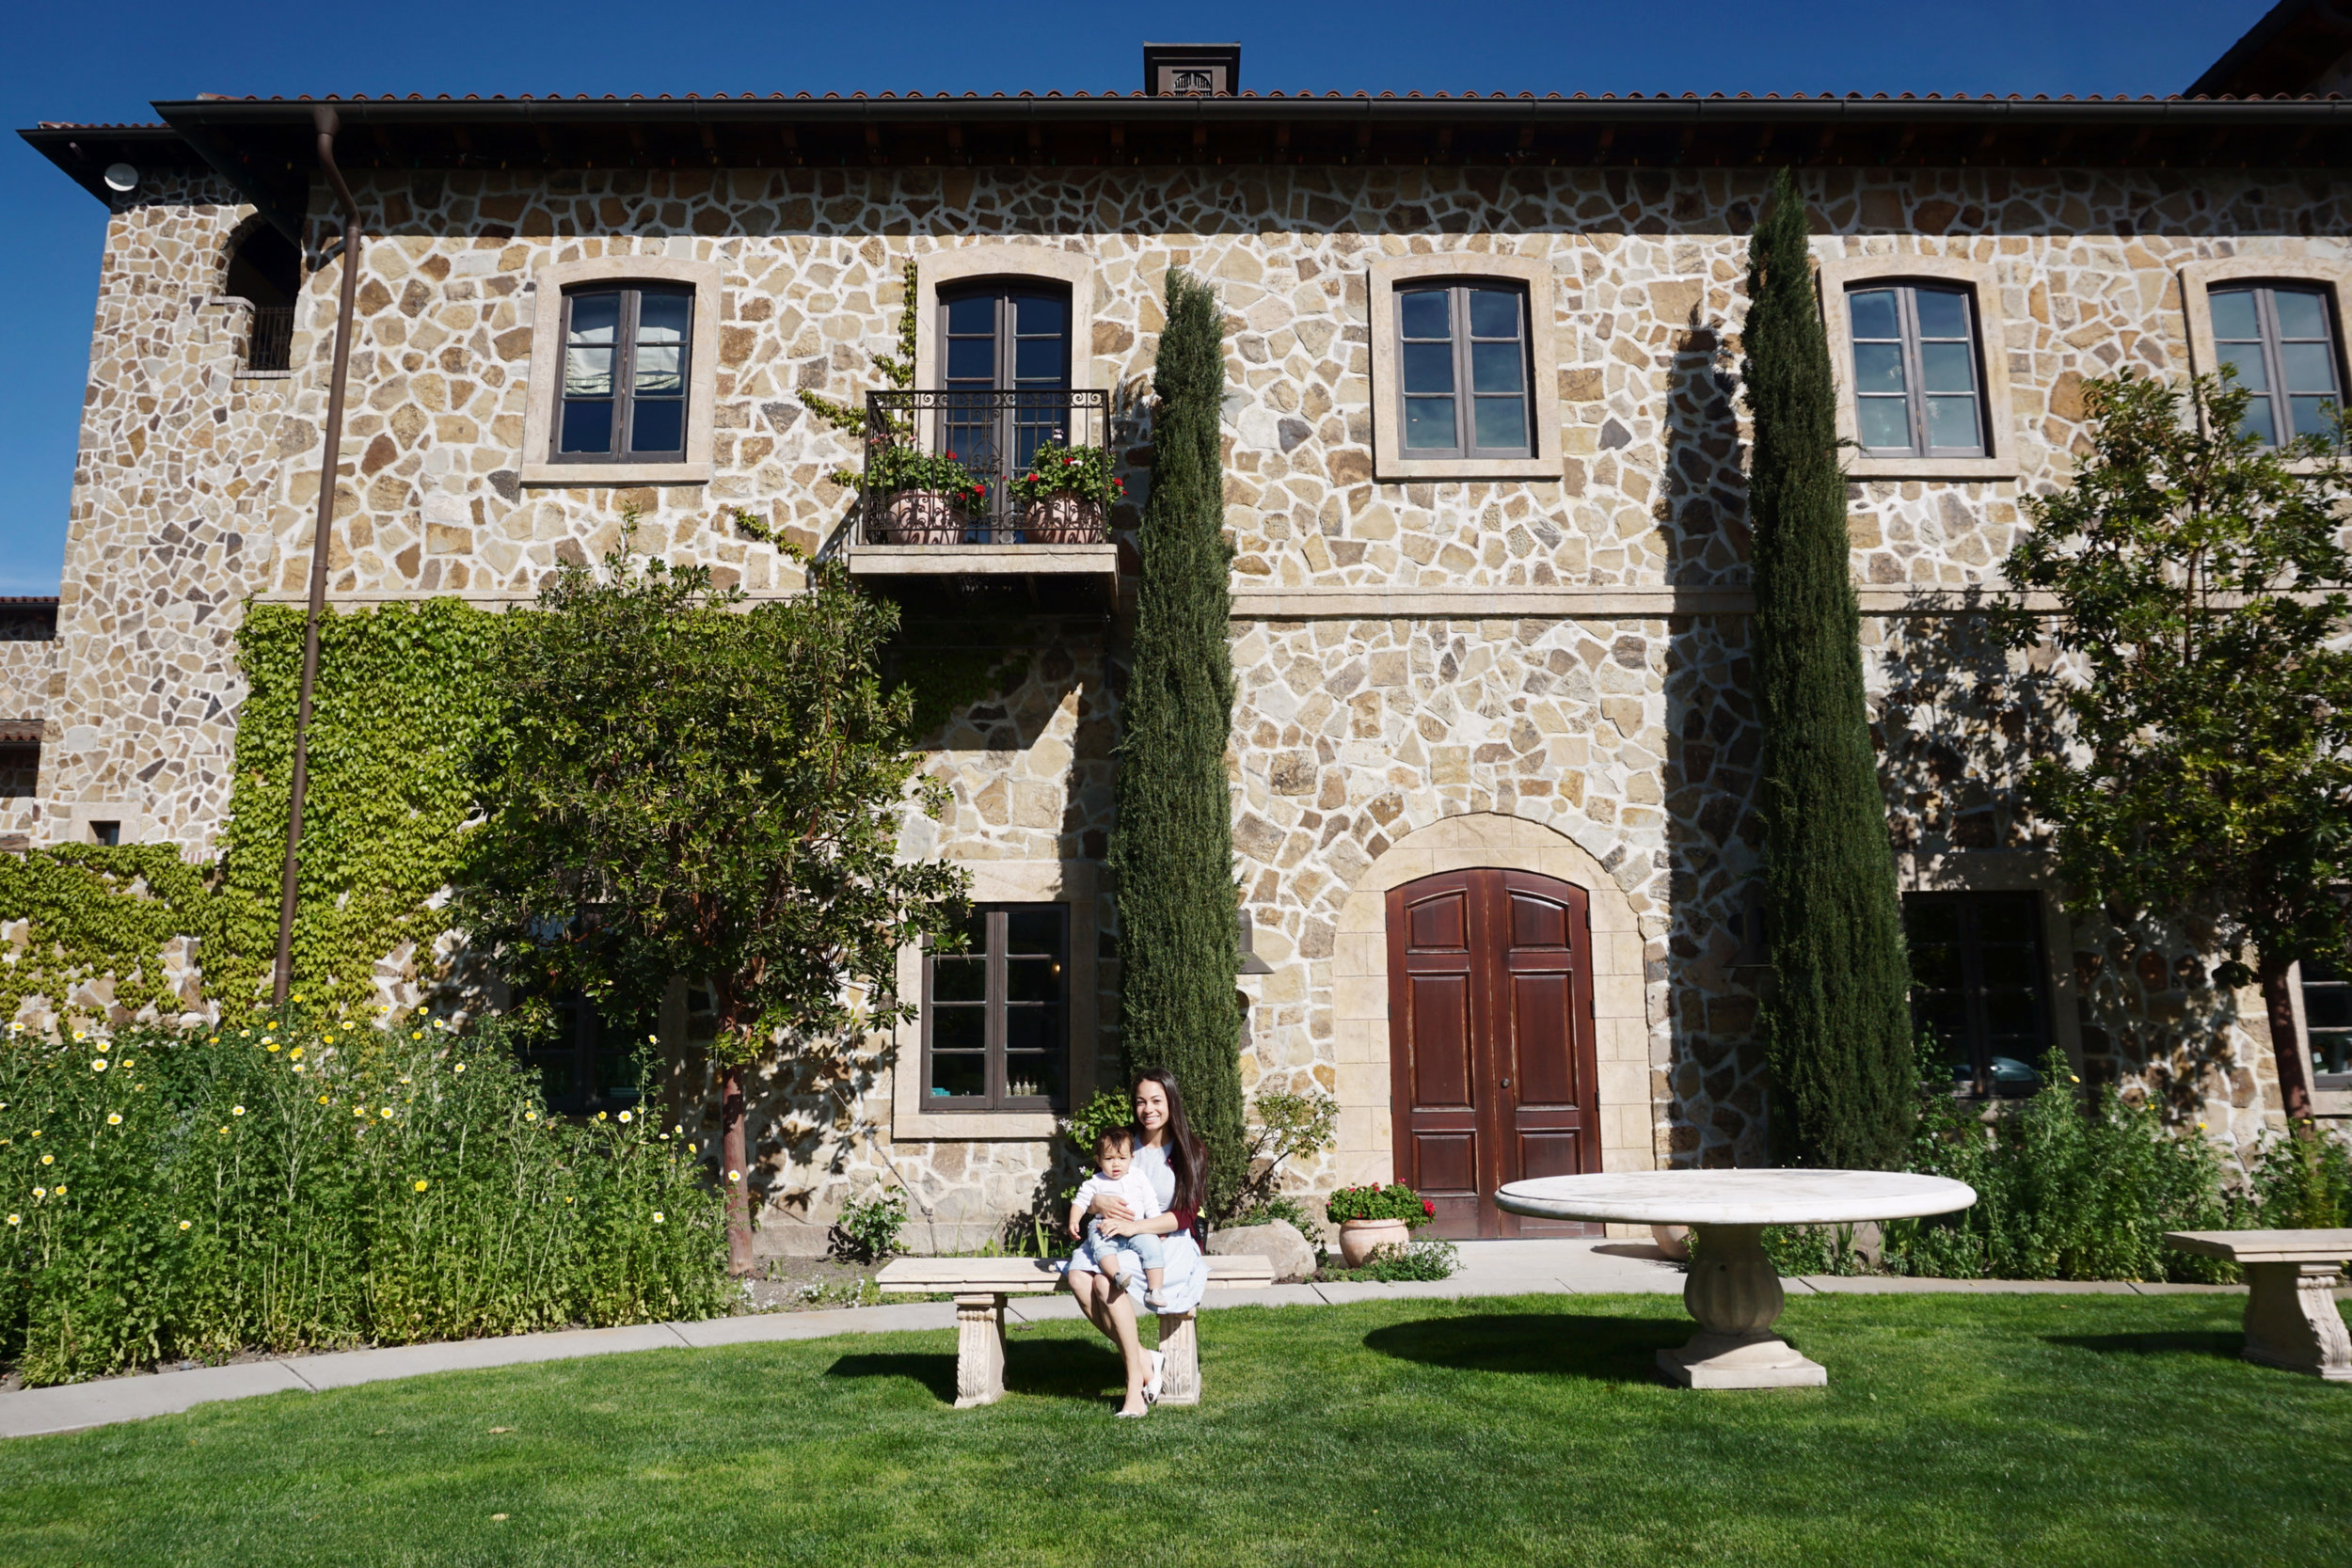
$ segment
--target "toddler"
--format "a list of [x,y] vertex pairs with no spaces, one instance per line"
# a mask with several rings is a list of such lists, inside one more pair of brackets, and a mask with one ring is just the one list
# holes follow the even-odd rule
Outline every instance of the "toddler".
[[1096,1145],[1098,1171],[1080,1185],[1073,1196],[1069,1224],[1073,1235],[1082,1235],[1081,1250],[1113,1283],[1125,1285],[1127,1265],[1121,1255],[1130,1255],[1144,1272],[1147,1287],[1145,1306],[1155,1312],[1161,1307],[1164,1278],[1162,1242],[1157,1235],[1139,1233],[1115,1238],[1103,1233],[1101,1217],[1087,1212],[1096,1195],[1108,1195],[1125,1201],[1136,1220],[1148,1219],[1162,1212],[1149,1179],[1134,1167],[1134,1131],[1126,1126],[1104,1131]]

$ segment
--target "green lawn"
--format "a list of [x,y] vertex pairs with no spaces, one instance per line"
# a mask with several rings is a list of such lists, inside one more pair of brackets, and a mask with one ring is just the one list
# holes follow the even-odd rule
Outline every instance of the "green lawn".
[[921,1561],[1088,1564],[1454,1563],[2347,1564],[2352,1559],[2352,1391],[2237,1360],[2239,1297],[1888,1296],[1792,1301],[1782,1327],[1833,1372],[1827,1390],[1694,1395],[1654,1383],[1650,1357],[1689,1331],[1672,1297],[1543,1297],[1213,1312],[1203,1323],[1208,1403],[1128,1423],[1109,1419],[1113,1355],[1070,1323],[1015,1332],[1009,1400],[984,1411],[952,1410],[952,1337],[945,1332],[593,1358],[222,1404],[149,1422],[0,1445],[0,1562],[728,1564]]

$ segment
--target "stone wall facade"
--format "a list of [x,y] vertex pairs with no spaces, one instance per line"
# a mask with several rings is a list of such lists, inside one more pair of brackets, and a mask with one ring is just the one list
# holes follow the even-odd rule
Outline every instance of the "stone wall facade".
[[[1742,417],[1736,389],[1747,235],[1765,186],[1759,171],[1365,168],[438,172],[358,182],[367,229],[329,582],[339,607],[449,594],[487,604],[527,601],[557,561],[598,558],[634,513],[640,546],[763,595],[795,592],[800,569],[728,522],[743,507],[809,550],[837,547],[851,498],[826,476],[856,454],[797,395],[856,396],[892,341],[906,264],[987,242],[1089,268],[1092,311],[1075,329],[1076,384],[1110,389],[1121,444],[1141,444],[1165,271],[1184,265],[1216,285],[1229,318],[1228,488],[1239,695],[1230,754],[1239,877],[1268,974],[1249,981],[1248,1083],[1342,1098],[1343,1140],[1311,1184],[1389,1176],[1386,1015],[1351,899],[1464,848],[1565,867],[1613,911],[1602,1141],[1611,1168],[1761,1161],[1766,1132],[1745,910],[1758,837],[1749,807],[1759,736],[1748,688]],[[300,599],[309,562],[338,264],[307,279],[288,375],[240,374],[241,307],[219,296],[228,246],[252,213],[208,181],[178,181],[121,201],[108,227],[37,818],[50,839],[109,815],[202,855],[218,831],[240,696],[230,641],[246,601]],[[1857,475],[1850,510],[1875,695],[1914,691],[1923,650],[1970,620],[1930,594],[1995,587],[2028,497],[2063,482],[2084,439],[2081,381],[2126,366],[2174,376],[2192,369],[2182,269],[2224,258],[2269,257],[2282,272],[2352,262],[2342,182],[2316,173],[1961,169],[1808,172],[1823,263],[1972,267],[2002,332],[2001,473],[1951,478]],[[542,267],[630,257],[715,265],[721,285],[708,482],[599,487],[525,483],[531,344]],[[1388,482],[1375,477],[1368,270],[1380,258],[1445,254],[1533,261],[1555,350],[1557,472],[1541,479]],[[1074,886],[1103,861],[1123,622],[1042,648],[1018,689],[954,718],[934,752],[956,803],[907,847],[1008,876],[1039,866]],[[1033,1117],[942,1139],[883,1076],[861,1101],[811,1105],[776,1085],[761,1173],[781,1244],[802,1245],[847,1195],[895,1178],[966,1243],[1051,1180],[1051,1126]],[[2193,1077],[2240,1147],[2278,1116],[2260,1009],[2210,992],[2149,986],[2089,932],[2052,953],[2060,1036],[2086,1064],[2130,1078],[2148,1056],[2127,1020],[2153,1012],[2205,1021]],[[1890,742],[1889,793],[1915,886],[2038,884],[2031,843],[1976,834]],[[1115,906],[1089,895],[1097,997],[1082,1078],[1115,1063]]]

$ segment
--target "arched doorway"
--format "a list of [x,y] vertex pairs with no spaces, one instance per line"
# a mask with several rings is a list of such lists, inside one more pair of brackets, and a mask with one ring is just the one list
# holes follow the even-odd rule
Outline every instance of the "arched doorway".
[[1591,927],[1586,893],[1573,884],[1528,872],[1482,868],[1439,873],[1393,888],[1387,895],[1391,1090],[1395,1174],[1438,1206],[1431,1233],[1454,1238],[1600,1233],[1600,1227],[1534,1221],[1502,1212],[1493,1202],[1494,1190],[1511,1180],[1601,1170]]

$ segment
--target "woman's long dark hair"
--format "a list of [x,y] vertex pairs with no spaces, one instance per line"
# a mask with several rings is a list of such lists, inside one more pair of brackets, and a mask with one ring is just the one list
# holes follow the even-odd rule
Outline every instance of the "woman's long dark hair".
[[1164,1069],[1152,1068],[1138,1072],[1134,1083],[1136,1089],[1147,1081],[1162,1086],[1168,1104],[1167,1132],[1169,1164],[1176,1182],[1170,1210],[1199,1210],[1204,1198],[1208,1169],[1206,1148],[1191,1131],[1175,1078]]

